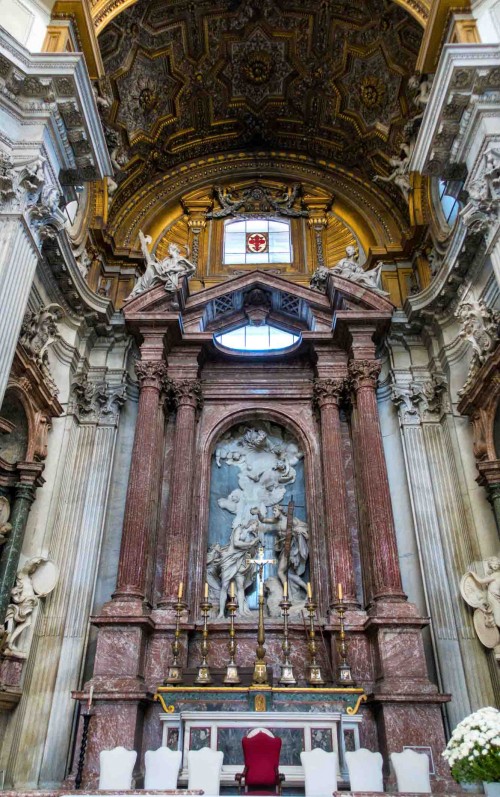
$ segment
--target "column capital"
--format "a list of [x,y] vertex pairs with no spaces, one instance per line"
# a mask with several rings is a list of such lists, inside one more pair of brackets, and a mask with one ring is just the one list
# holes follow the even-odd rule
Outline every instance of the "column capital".
[[313,383],[313,401],[320,409],[323,405],[332,403],[338,405],[345,394],[349,385],[347,377],[334,377],[332,378],[316,378]]
[[145,387],[151,387],[160,391],[162,387],[167,374],[167,367],[165,361],[158,361],[138,360],[135,364],[135,369],[141,390]]
[[379,360],[372,360],[364,359],[362,360],[351,360],[348,365],[351,382],[356,392],[361,388],[365,387],[369,387],[375,390],[377,386],[377,382],[381,369],[381,364]]
[[203,401],[201,380],[197,379],[181,379],[179,380],[169,380],[169,390],[172,401],[176,407],[190,405],[196,409],[200,409]]

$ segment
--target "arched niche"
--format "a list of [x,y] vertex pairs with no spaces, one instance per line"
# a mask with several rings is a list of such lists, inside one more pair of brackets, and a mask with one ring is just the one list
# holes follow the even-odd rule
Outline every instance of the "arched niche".
[[0,417],[11,425],[12,429],[9,433],[0,435],[0,458],[10,465],[14,465],[18,462],[27,460],[30,437],[30,422],[26,409],[18,391],[10,387],[6,392],[0,411]]

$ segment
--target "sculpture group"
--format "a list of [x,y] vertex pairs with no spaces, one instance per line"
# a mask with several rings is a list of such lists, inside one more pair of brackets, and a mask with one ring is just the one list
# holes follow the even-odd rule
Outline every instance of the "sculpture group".
[[481,577],[471,569],[462,577],[460,585],[462,597],[474,610],[473,622],[478,637],[484,646],[495,650],[496,655],[500,658],[500,557],[494,556],[487,559],[485,563],[485,576]]
[[215,465],[220,468],[224,464],[238,469],[238,488],[218,500],[219,507],[233,515],[230,538],[226,544],[214,543],[207,552],[207,578],[212,602],[217,605],[219,618],[223,618],[230,583],[234,580],[238,606],[237,615],[241,617],[251,615],[246,596],[247,590],[255,584],[256,574],[255,564],[248,560],[255,559],[258,549],[263,543],[265,532],[275,535],[274,550],[277,567],[276,576],[270,576],[265,583],[267,598],[267,611],[270,616],[281,616],[278,604],[283,594],[284,583],[288,579],[293,612],[301,609],[304,604],[306,591],[305,573],[309,555],[307,523],[294,516],[287,531],[287,510],[283,502],[287,485],[293,484],[296,479],[295,466],[303,456],[294,440],[278,427],[263,423],[248,427],[241,427],[225,435],[215,451]]

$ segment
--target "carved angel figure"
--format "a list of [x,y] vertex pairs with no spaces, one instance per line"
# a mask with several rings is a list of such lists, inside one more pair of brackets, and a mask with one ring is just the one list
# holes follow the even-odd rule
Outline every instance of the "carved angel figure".
[[394,183],[400,190],[406,202],[409,200],[410,186],[409,174],[410,144],[402,143],[400,157],[396,157],[390,158],[389,163],[393,169],[390,175],[387,176],[375,175],[373,180],[388,183]]
[[12,525],[8,522],[10,515],[10,504],[6,496],[0,496],[0,546],[4,543],[8,535],[12,529]]
[[461,579],[460,586],[462,597],[475,610],[473,620],[477,636],[485,647],[494,648],[500,644],[500,558],[495,556],[487,559],[485,565],[486,576],[480,577],[474,572],[469,570]]
[[139,236],[142,250],[146,263],[146,271],[138,280],[134,288],[125,301],[129,301],[157,284],[163,284],[167,292],[174,293],[179,287],[180,282],[183,277],[189,278],[196,272],[196,266],[180,254],[180,248],[174,241],[168,245],[168,256],[160,261],[148,250],[147,246],[152,240],[150,236],[144,236],[141,230]]
[[7,633],[6,650],[11,653],[22,653],[18,647],[16,641],[25,629],[31,625],[31,619],[34,608],[38,605],[40,599],[48,595],[54,588],[58,579],[58,570],[54,563],[43,557],[36,557],[27,561],[17,574],[15,584],[11,592],[11,602],[8,606],[5,617],[5,629]]
[[330,271],[330,273],[371,289],[382,295],[389,295],[381,286],[381,270],[384,263],[379,263],[376,268],[369,271],[365,271],[358,261],[358,255],[355,247],[351,245],[346,248],[346,257],[341,259]]
[[32,355],[37,365],[49,374],[48,350],[61,336],[56,322],[65,314],[60,304],[51,303],[35,312],[27,311],[24,318],[19,341],[28,353]]

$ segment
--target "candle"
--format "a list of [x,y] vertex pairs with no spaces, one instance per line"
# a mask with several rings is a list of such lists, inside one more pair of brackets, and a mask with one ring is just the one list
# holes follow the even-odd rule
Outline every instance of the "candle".
[[283,587],[283,597],[286,599],[288,596],[288,581],[286,580]]
[[343,591],[342,584],[340,583],[338,583],[338,597],[339,601],[342,601],[343,599]]
[[92,705],[93,695],[94,690],[94,686],[92,685],[90,688],[90,690],[88,702],[88,709],[90,710]]
[[310,582],[307,582],[307,596],[310,600],[312,597],[311,585]]
[[178,598],[181,599],[183,594],[183,583],[182,580],[179,584],[178,591]]
[[233,598],[235,597],[235,588],[234,581],[231,581],[230,584],[230,597]]
[[209,587],[208,582],[205,582],[204,591],[204,597],[206,601],[208,598],[209,591]]

